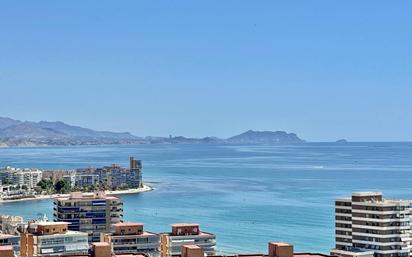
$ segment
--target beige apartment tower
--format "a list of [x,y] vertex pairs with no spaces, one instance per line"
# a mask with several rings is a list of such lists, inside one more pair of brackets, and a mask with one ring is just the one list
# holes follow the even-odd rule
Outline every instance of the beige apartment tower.
[[94,193],[84,193],[77,192],[69,194],[69,196],[59,196],[54,199],[54,221],[69,222],[68,229],[75,231],[87,232],[89,236],[89,242],[99,242],[101,237],[101,233],[107,233],[111,231],[112,225],[123,222],[123,204],[120,198],[112,196],[107,196],[104,192]]
[[335,232],[336,244],[336,248],[331,251],[331,254],[346,257],[409,257],[411,250],[410,221],[411,201],[405,200],[390,200],[384,199],[382,193],[372,192],[360,192],[358,193],[353,193],[351,198],[345,198],[337,199],[335,203],[335,224],[336,228]]

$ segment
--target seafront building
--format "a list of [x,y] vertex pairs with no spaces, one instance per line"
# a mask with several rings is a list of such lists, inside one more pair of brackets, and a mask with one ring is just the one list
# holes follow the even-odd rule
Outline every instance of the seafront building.
[[144,231],[144,223],[118,223],[113,225],[114,231],[113,233],[102,234],[102,242],[111,243],[114,254],[140,253],[144,253],[151,257],[160,257],[160,234]]
[[143,188],[142,169],[142,165],[141,161],[130,157],[129,161],[130,161],[128,168],[115,164],[98,168],[89,167],[87,168],[81,168],[74,170],[45,171],[43,176],[51,180],[55,183],[60,180],[64,180],[68,182],[72,189],[76,187],[81,188],[93,186],[101,189],[110,190],[136,188]]
[[62,178],[65,181],[69,184],[71,188],[75,188],[75,187],[79,188],[90,187],[97,187],[99,184],[99,176],[94,174],[79,174],[75,172],[74,172],[67,175],[63,175]]
[[213,233],[204,232],[200,230],[199,224],[174,224],[170,227],[172,228],[172,232],[168,233],[161,233],[161,257],[179,257],[181,253],[181,245],[192,244],[198,245],[202,249],[206,255],[216,255],[216,237]]
[[96,242],[100,241],[101,233],[110,232],[111,226],[117,223],[123,222],[123,204],[120,198],[112,196],[106,196],[104,192],[94,193],[85,193],[75,192],[67,196],[57,197],[54,200],[54,221],[69,222],[68,229],[76,231],[80,231],[88,233],[90,242]]
[[68,230],[68,222],[41,222],[37,223],[30,223],[21,234],[20,257],[46,257],[69,256],[78,256],[87,255],[89,249],[88,238],[88,234],[81,232]]
[[8,166],[0,170],[0,178],[2,185],[7,185],[9,184],[14,186],[23,187],[27,187],[26,191],[27,190],[33,190],[36,185],[37,187],[37,183],[41,181],[42,177],[42,171],[38,169],[34,169],[26,168],[22,169],[18,168],[14,168]]
[[343,198],[335,200],[336,238],[336,248],[331,251],[332,254],[344,257],[406,257],[410,256],[411,248],[411,228],[410,223],[411,201],[403,200],[390,200],[384,199],[382,193],[370,192],[363,192],[361,193],[353,193],[351,198]]
[[89,169],[85,171],[88,173],[97,174],[99,177],[99,183],[102,185],[107,185],[109,189],[134,188],[139,188],[143,187],[142,174],[142,165],[140,160],[136,160],[132,157],[130,157],[130,165],[128,169],[119,165],[113,164],[110,166],[105,166],[101,168],[93,169]]

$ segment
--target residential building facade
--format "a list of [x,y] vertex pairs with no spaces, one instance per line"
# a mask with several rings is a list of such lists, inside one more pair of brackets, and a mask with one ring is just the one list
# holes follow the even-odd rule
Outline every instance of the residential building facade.
[[102,234],[102,242],[107,242],[111,244],[115,254],[142,253],[152,257],[160,257],[160,235],[152,232],[144,231],[144,223],[118,223],[112,226],[114,229],[113,233]]
[[199,224],[172,224],[172,232],[168,233],[161,233],[161,257],[179,257],[181,253],[181,249],[182,245],[192,244],[197,245],[202,248],[206,255],[216,255],[216,237],[213,233],[204,232],[200,230]]
[[99,176],[94,174],[80,174],[75,172],[67,175],[64,175],[62,179],[68,183],[69,183],[70,187],[73,188],[77,187],[79,188],[95,186],[96,188],[99,184]]
[[41,180],[42,178],[42,171],[38,169],[34,169],[26,168],[22,169],[18,168],[6,167],[2,169],[0,169],[0,181],[1,179],[3,185],[10,184],[16,186],[23,187],[23,186],[27,187],[28,190],[34,189]]
[[372,192],[362,192],[358,193],[353,193],[351,198],[343,198],[335,200],[336,247],[330,253],[345,257],[350,257],[354,256],[359,257],[410,257],[411,248],[411,231],[410,220],[411,202],[406,200],[390,200],[384,199],[382,193]]
[[100,241],[101,235],[99,233],[110,232],[111,226],[115,224],[123,221],[123,203],[119,198],[112,196],[106,196],[104,192],[94,193],[85,193],[75,192],[66,197],[58,197],[54,199],[54,220],[56,221],[69,222],[69,230],[80,231],[88,233],[90,242],[96,242]]
[[[0,246],[11,245],[13,248],[14,255],[19,256],[20,254],[20,236],[18,235],[10,234],[6,234],[0,233]],[[1,257],[1,254],[0,256]]]
[[25,231],[21,234],[20,257],[50,257],[73,256],[87,255],[89,250],[88,239],[88,234],[83,232],[73,231],[68,230],[68,222],[41,222],[39,223],[30,223]]

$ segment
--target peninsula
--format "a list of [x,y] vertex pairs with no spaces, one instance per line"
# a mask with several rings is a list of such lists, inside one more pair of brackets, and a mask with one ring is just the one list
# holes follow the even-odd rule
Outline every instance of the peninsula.
[[6,167],[0,170],[0,202],[50,198],[59,195],[78,191],[83,192],[90,192],[103,191],[110,195],[115,194],[119,194],[138,193],[153,190],[149,185],[143,185],[141,161],[130,157],[130,167],[128,168],[115,164],[98,168],[81,168],[74,170],[43,170],[31,168],[20,168]]
[[4,118],[0,117],[0,147],[15,147],[48,146],[87,145],[116,144],[299,144],[307,141],[301,139],[294,133],[288,133],[284,131],[257,131],[249,130],[241,134],[224,139],[215,137],[192,138],[181,136],[157,137],[150,136],[142,137],[135,136],[128,132],[120,132],[98,131],[77,126],[69,125],[60,121],[53,122],[45,121],[36,122],[28,121],[22,121],[9,118]]

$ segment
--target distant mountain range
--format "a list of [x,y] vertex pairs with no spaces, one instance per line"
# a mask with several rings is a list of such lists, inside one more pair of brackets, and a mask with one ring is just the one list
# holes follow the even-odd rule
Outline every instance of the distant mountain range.
[[295,144],[304,143],[305,141],[301,139],[295,134],[282,131],[254,131],[250,130],[238,135],[225,139],[221,139],[216,137],[194,138],[189,138],[181,136],[173,137],[138,137],[126,132],[120,132],[98,131],[82,127],[69,125],[60,121],[53,122],[45,121],[36,122],[15,120],[10,118],[6,118],[0,117],[0,146],[6,147],[9,146],[36,146],[59,145],[86,145],[109,144]]

